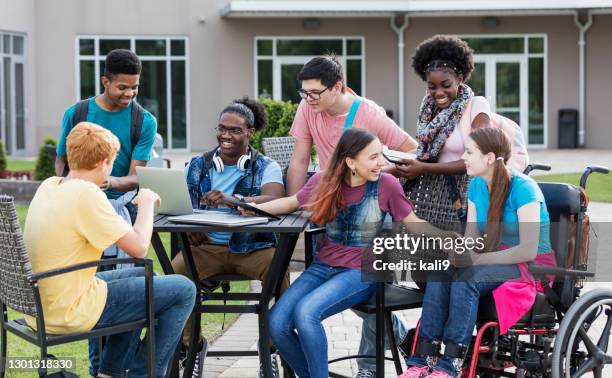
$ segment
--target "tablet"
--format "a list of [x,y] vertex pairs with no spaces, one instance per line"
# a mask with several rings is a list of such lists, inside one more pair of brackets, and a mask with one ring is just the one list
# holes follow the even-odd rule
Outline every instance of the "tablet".
[[229,198],[231,199],[226,199],[225,202],[229,203],[231,206],[244,208],[243,209],[251,211],[258,215],[263,216],[277,220],[281,220],[281,218],[275,215],[269,213],[251,205],[244,202],[240,201],[237,199]]
[[386,149],[383,152],[384,157],[389,161],[393,163],[401,163],[403,159],[404,160],[415,160],[416,158],[416,154],[408,153],[394,150]]

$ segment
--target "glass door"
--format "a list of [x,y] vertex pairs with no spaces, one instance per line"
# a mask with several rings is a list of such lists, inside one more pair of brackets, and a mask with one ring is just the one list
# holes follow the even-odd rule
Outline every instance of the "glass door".
[[476,55],[474,59],[475,63],[475,69],[468,83],[477,95],[484,96],[490,102],[491,110],[513,120],[522,127],[524,135],[527,136],[528,123],[527,68],[527,62],[524,56],[510,55]]

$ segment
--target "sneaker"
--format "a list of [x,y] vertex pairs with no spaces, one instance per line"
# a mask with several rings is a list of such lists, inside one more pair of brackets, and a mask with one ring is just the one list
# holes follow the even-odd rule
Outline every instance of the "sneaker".
[[[280,376],[277,358],[277,353],[272,353],[271,356],[272,374],[272,378],[280,378]],[[265,377],[263,367],[263,366],[260,362],[260,366],[259,373],[258,377],[261,378]]]
[[376,372],[373,370],[362,368],[360,368],[355,378],[373,378],[376,376]]
[[427,375],[430,371],[429,367],[427,366],[421,366],[423,367],[415,366],[410,366],[405,372],[398,376],[398,378],[421,378],[429,375]]
[[427,378],[455,378],[456,376],[450,374],[445,371],[436,369],[438,370],[436,370],[427,376],[424,377]]
[[[198,351],[195,358],[194,366],[191,378],[200,378],[203,376],[204,366],[204,361],[206,356],[207,350],[207,339],[203,338]],[[179,359],[179,377],[186,378],[183,373],[185,365],[187,362],[187,352],[188,348],[181,343],[181,355]]]

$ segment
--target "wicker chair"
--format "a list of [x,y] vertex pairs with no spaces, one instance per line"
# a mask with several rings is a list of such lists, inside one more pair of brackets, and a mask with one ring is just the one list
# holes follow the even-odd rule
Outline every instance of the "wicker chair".
[[[29,257],[25,247],[12,197],[0,194],[0,308],[1,312],[0,321],[0,378],[5,377],[7,349],[7,331],[39,347],[42,360],[54,359],[47,351],[48,347],[75,341],[112,335],[144,328],[148,328],[148,377],[155,377],[154,366],[155,361],[154,356],[153,281],[152,260],[144,260],[147,303],[146,316],[141,320],[96,329],[82,333],[57,335],[46,333],[45,324],[39,289],[39,281],[62,274],[93,267],[123,263],[142,263],[143,260],[133,258],[123,259],[111,259],[88,262],[43,272],[33,273]],[[23,318],[12,320],[8,320],[8,308],[36,319],[36,331],[29,327]],[[46,369],[38,369],[39,376],[46,376]]]
[[283,172],[288,168],[293,152],[295,145],[295,138],[288,136],[290,137],[270,137],[262,139],[262,144],[265,155],[270,158],[278,162]]

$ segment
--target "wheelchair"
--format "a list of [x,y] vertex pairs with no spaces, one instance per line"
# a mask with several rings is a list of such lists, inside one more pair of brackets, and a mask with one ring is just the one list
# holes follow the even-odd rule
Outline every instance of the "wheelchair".
[[[476,327],[477,331],[468,349],[462,372],[462,377],[543,377],[578,377],[588,374],[595,377],[612,376],[610,372],[603,374],[605,364],[612,364],[612,354],[607,354],[612,318],[612,290],[597,289],[581,294],[586,277],[593,277],[577,247],[572,259],[567,257],[570,252],[568,241],[573,235],[575,246],[581,246],[583,235],[582,229],[588,202],[581,192],[585,187],[589,175],[594,172],[608,174],[610,169],[599,166],[588,166],[583,173],[578,187],[569,184],[543,182],[539,184],[545,198],[551,224],[550,235],[553,248],[556,253],[557,267],[528,266],[534,278],[542,283],[543,292],[538,292],[532,308],[515,324],[504,335],[500,335],[496,309],[492,295],[481,297]],[[417,350],[419,322],[415,331],[412,346],[412,354]],[[529,166],[525,173],[535,169],[550,170],[549,166]],[[550,275],[556,276],[550,288]]]

